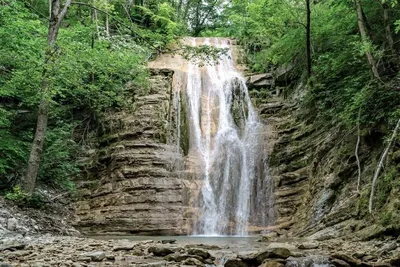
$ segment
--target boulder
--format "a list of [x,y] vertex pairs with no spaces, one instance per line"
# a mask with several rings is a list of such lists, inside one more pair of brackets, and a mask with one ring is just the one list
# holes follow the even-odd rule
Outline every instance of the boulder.
[[366,255],[364,256],[360,259],[364,262],[366,262],[376,260],[376,257],[371,255]]
[[189,258],[182,262],[183,265],[197,266],[202,267],[206,266],[205,265],[205,264],[199,260],[195,258]]
[[259,106],[259,110],[260,114],[265,115],[275,114],[276,113],[281,110],[284,106],[284,104],[280,102],[271,102],[273,103],[262,104]]
[[97,251],[88,253],[80,255],[84,257],[88,257],[92,260],[90,261],[101,262],[105,257],[106,259],[106,255],[104,251]]
[[366,256],[366,253],[362,251],[357,251],[359,252],[355,252],[353,255],[353,257],[355,257],[359,259],[364,258],[362,257]]
[[342,260],[338,259],[332,259],[330,262],[333,266],[338,267],[350,267],[350,265],[346,262]]
[[145,256],[146,254],[145,252],[140,249],[134,249],[131,253],[132,255],[137,256]]
[[181,262],[191,257],[191,255],[185,254],[181,254],[177,252],[176,252],[172,254],[170,254],[164,257],[164,260],[172,262]]
[[386,228],[380,225],[373,224],[373,225],[368,226],[356,233],[361,239],[361,240],[365,241],[380,237],[381,236],[385,233],[386,229]]
[[382,252],[387,252],[385,253],[395,250],[398,246],[396,242],[392,242],[385,244],[381,249]]
[[[374,262],[373,265],[373,267],[392,267],[392,265],[390,263],[386,262]],[[394,266],[396,266],[395,264]]]
[[292,76],[294,68],[295,68],[295,64],[287,64],[277,68],[272,74],[273,77],[276,85],[280,85],[285,86],[289,84],[293,78]]
[[296,267],[300,266],[304,267],[323,266],[327,266],[331,267],[333,265],[329,265],[329,260],[327,257],[320,255],[314,255],[310,256],[307,256],[299,258],[294,258],[292,257],[288,258],[285,267]]
[[265,260],[269,258],[275,258],[288,259],[286,258],[290,257],[291,253],[287,248],[281,248],[277,247],[279,248],[274,248],[258,253],[255,258],[258,264],[260,264]]
[[193,255],[199,256],[204,259],[207,259],[211,257],[210,253],[207,251],[203,249],[197,248],[190,248],[192,249],[188,249],[187,252],[188,254]]
[[283,267],[286,265],[283,263],[278,261],[274,261],[266,260],[268,261],[264,261],[259,267]]
[[257,251],[242,251],[237,254],[237,257],[242,260],[248,262],[255,261],[255,257],[256,258],[258,253],[259,253],[258,249]]
[[229,259],[225,262],[224,267],[248,267],[248,265],[240,259],[236,258],[232,258],[234,259]]
[[264,73],[262,74],[258,74],[247,77],[246,85],[247,85],[249,89],[253,89],[270,88],[272,87],[274,82],[273,81],[272,75],[269,73]]
[[8,250],[13,251],[17,250],[21,250],[25,248],[25,244],[19,243],[10,243],[12,244],[0,245],[0,251]]
[[340,253],[336,253],[332,255],[332,258],[337,259],[344,261],[350,265],[351,266],[357,266],[361,264],[361,260],[355,258],[346,254]]
[[155,247],[150,247],[148,250],[149,253],[153,253],[154,257],[155,256],[163,257],[173,253],[175,252],[171,249],[166,247],[159,247],[153,246]]
[[390,263],[394,266],[400,266],[400,252],[396,253],[392,256],[392,257],[390,261]]

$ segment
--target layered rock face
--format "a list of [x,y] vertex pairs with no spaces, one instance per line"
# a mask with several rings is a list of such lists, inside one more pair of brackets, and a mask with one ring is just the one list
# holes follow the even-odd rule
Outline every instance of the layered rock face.
[[[300,236],[307,236],[320,240],[338,237],[355,238],[366,240],[387,234],[394,235],[400,231],[389,222],[385,227],[381,222],[371,220],[368,214],[368,201],[370,185],[370,180],[376,167],[375,159],[379,158],[382,148],[376,145],[376,140],[363,139],[359,151],[359,155],[362,166],[360,194],[357,190],[357,164],[354,151],[358,136],[343,130],[336,122],[322,124],[316,118],[316,114],[308,113],[307,108],[300,106],[307,87],[301,84],[294,88],[287,87],[287,82],[279,77],[285,72],[281,71],[271,75],[258,75],[247,80],[252,90],[253,97],[258,103],[259,111],[264,122],[267,126],[266,138],[268,146],[268,164],[271,176],[275,184],[274,195],[274,208],[276,212],[276,220],[273,229],[277,229],[278,234]],[[398,200],[391,195],[385,200],[386,209],[394,213]],[[285,97],[282,91],[291,90]]]
[[172,81],[173,71],[164,69],[153,69],[150,81],[150,91],[143,96],[135,96],[133,110],[125,110],[111,114],[105,124],[109,131],[104,135],[100,144],[101,150],[97,151],[97,162],[94,179],[81,185],[81,194],[82,200],[77,203],[77,217],[76,226],[87,233],[110,233],[114,232],[136,234],[158,234],[171,235],[188,234],[189,228],[184,217],[187,207],[185,197],[188,183],[180,176],[180,163],[182,159],[181,149],[176,144],[176,137],[173,130],[176,122],[174,118],[175,111],[172,101]]

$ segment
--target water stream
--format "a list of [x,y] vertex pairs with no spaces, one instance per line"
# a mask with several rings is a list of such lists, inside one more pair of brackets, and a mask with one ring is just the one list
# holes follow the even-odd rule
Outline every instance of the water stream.
[[[184,95],[187,103],[187,114],[189,125],[189,158],[195,159],[201,171],[197,175],[196,179],[202,181],[202,186],[198,201],[199,213],[195,225],[193,235],[230,235],[247,236],[251,227],[261,228],[269,225],[273,220],[273,213],[271,208],[271,182],[267,171],[265,150],[263,144],[263,127],[252,104],[244,77],[236,70],[231,51],[226,55],[220,58],[216,64],[202,66],[189,62],[187,72],[187,81]],[[191,45],[211,45],[222,48],[230,48],[230,41],[226,39],[214,38],[200,40],[193,38],[190,41]]]

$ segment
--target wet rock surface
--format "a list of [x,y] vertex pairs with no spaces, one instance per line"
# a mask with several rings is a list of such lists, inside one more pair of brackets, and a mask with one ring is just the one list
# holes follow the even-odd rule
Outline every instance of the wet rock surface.
[[400,250],[398,241],[392,240],[357,242],[345,241],[337,239],[317,243],[319,247],[303,245],[310,241],[298,240],[279,240],[275,242],[256,242],[240,247],[228,242],[222,247],[213,246],[205,244],[188,244],[182,239],[172,244],[154,240],[138,241],[119,239],[103,240],[79,237],[53,236],[48,234],[39,236],[15,236],[11,238],[2,238],[0,242],[0,267],[19,266],[23,267],[34,266],[69,266],[73,267],[94,266],[210,266],[247,267],[257,266],[270,267],[322,266],[328,267],[371,266],[394,267],[399,266]]

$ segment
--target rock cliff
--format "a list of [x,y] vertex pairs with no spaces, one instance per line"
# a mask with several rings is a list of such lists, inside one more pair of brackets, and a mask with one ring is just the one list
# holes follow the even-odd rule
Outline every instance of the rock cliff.
[[[309,113],[302,103],[306,87],[300,84],[295,88],[266,86],[262,87],[252,86],[254,100],[258,102],[259,111],[264,122],[268,127],[269,167],[275,186],[274,193],[276,217],[275,228],[280,229],[277,233],[299,236],[309,236],[318,240],[340,237],[363,239],[369,239],[387,234],[392,235],[399,232],[398,224],[392,219],[399,215],[399,207],[398,202],[392,194],[386,196],[385,200],[381,201],[381,208],[379,216],[374,218],[367,213],[367,206],[370,189],[371,178],[383,146],[378,140],[379,136],[368,136],[363,139],[360,147],[359,154],[362,167],[360,192],[357,191],[357,165],[354,153],[357,136],[353,133],[343,130],[340,125],[333,121],[328,124],[322,124],[316,118],[316,114]],[[392,158],[394,159],[398,153],[395,146]],[[291,94],[280,92],[291,89]],[[257,84],[259,80],[249,78],[250,83],[253,79]],[[276,75],[263,75],[263,77],[271,77]],[[383,220],[381,216],[391,217]]]
[[150,77],[149,91],[144,95],[135,95],[133,108],[112,113],[104,123],[106,130],[101,138],[100,149],[95,153],[97,162],[93,179],[80,185],[81,201],[77,202],[77,219],[75,223],[78,228],[87,233],[98,233],[110,232],[131,234],[172,235],[187,234],[188,228],[184,215],[186,211],[185,194],[187,187],[187,182],[179,176],[179,165],[182,159],[181,149],[177,149],[174,133],[171,129],[175,129],[174,108],[172,101],[172,81],[173,71],[165,69],[153,69]]

